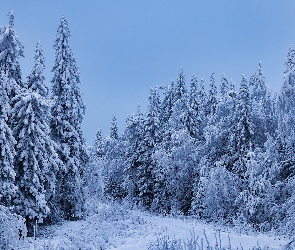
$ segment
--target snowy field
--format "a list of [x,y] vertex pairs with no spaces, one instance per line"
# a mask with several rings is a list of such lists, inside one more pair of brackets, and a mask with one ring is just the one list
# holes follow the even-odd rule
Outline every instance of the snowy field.
[[[226,247],[231,246],[231,249],[251,249],[256,246],[269,249],[282,249],[289,241],[283,238],[264,235],[249,235],[236,233],[232,231],[228,233],[226,229],[217,229],[212,226],[190,219],[166,217],[158,216],[135,210],[130,210],[122,206],[102,204],[96,205],[95,208],[88,204],[89,211],[91,211],[85,220],[72,222],[66,222],[58,226],[48,227],[44,230],[40,229],[39,236],[35,242],[32,238],[22,249],[52,249],[65,250],[70,249],[74,250],[79,249],[89,249],[136,250],[155,249],[150,246],[157,244],[157,239],[168,235],[171,241],[174,237],[177,240],[186,240],[192,238],[193,233],[197,239],[200,246],[202,240],[205,247],[207,239],[213,248],[216,244],[216,238],[218,246]],[[206,238],[204,235],[205,230]]]

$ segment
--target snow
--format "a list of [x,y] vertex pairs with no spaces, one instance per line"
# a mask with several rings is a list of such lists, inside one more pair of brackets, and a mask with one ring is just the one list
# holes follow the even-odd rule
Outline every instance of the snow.
[[202,237],[205,243],[204,230],[211,246],[214,246],[216,241],[215,235],[220,235],[221,242],[223,247],[228,246],[229,242],[228,235],[230,236],[230,244],[233,249],[241,248],[248,249],[258,245],[262,248],[267,246],[271,249],[281,249],[288,243],[288,239],[260,234],[254,235],[237,233],[233,229],[219,228],[207,224],[194,219],[185,217],[179,218],[155,215],[137,210],[131,210],[124,206],[116,204],[90,204],[89,202],[88,207],[89,211],[93,211],[83,220],[79,221],[65,222],[62,225],[47,227],[40,232],[44,235],[38,237],[36,241],[32,240],[26,249],[43,249],[42,246],[52,246],[48,249],[94,249],[125,250],[145,250],[162,235],[169,235],[169,239],[174,238],[178,240],[186,240],[191,238],[192,232],[196,237],[200,235],[199,242]]

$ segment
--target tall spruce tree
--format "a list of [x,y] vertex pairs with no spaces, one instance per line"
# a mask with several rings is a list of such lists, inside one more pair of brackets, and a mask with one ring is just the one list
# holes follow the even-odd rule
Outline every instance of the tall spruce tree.
[[246,169],[246,157],[249,151],[252,144],[253,135],[254,135],[252,118],[251,115],[251,108],[250,95],[247,81],[245,75],[242,75],[242,79],[240,85],[240,91],[238,97],[236,108],[236,124],[234,130],[232,134],[232,150],[233,158],[235,158],[233,168],[234,173],[243,179],[245,177]]
[[82,188],[83,184],[83,170],[85,167],[87,159],[85,144],[82,133],[81,125],[85,111],[85,106],[82,100],[82,95],[78,85],[80,84],[80,75],[76,61],[69,46],[70,34],[68,23],[65,16],[62,16],[54,44],[55,52],[55,64],[52,70],[54,74],[52,81],[52,106],[51,110],[52,116],[50,127],[52,132],[52,138],[59,146],[58,153],[63,165],[60,169],[57,176],[57,190],[56,203],[59,207],[59,212],[61,217],[68,220],[75,220],[83,216],[83,212],[84,200]]
[[138,180],[138,168],[141,163],[141,148],[140,146],[143,140],[143,136],[144,120],[142,112],[140,111],[140,107],[138,106],[136,114],[132,114],[131,116],[127,117],[126,121],[125,130],[123,136],[126,142],[125,157],[125,163],[124,174],[125,178],[124,185],[127,191],[127,199],[132,202],[137,203],[139,202],[138,197],[139,193]]
[[139,164],[137,178],[138,178],[139,198],[142,205],[148,208],[151,206],[154,198],[154,190],[155,179],[153,175],[153,170],[155,167],[155,163],[152,157],[155,150],[156,145],[161,141],[160,122],[160,98],[157,86],[156,88],[151,89],[149,97],[149,102],[146,114],[146,118],[144,122],[143,131],[143,139],[140,145],[141,155],[140,159],[141,164]]
[[48,202],[52,202],[55,190],[56,176],[60,162],[57,154],[55,150],[55,145],[50,136],[50,131],[48,123],[50,115],[50,107],[48,97],[48,90],[44,82],[44,59],[42,49],[39,42],[35,50],[35,64],[33,69],[28,78],[27,85],[29,87],[27,91],[19,94],[14,98],[15,105],[12,111],[12,119],[14,126],[13,134],[17,141],[16,148],[15,166],[16,170],[16,183],[18,187],[18,195],[15,201],[16,208],[19,213],[26,218],[29,233],[32,234],[32,221],[36,219],[42,222],[45,217],[49,214],[50,208]]

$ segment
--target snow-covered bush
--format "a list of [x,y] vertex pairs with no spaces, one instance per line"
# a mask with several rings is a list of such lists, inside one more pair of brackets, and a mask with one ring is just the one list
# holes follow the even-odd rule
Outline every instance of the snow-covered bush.
[[[215,232],[215,240],[212,242],[208,240],[205,230],[202,237],[195,235],[194,230],[191,234],[191,238],[186,240],[178,240],[174,238],[170,238],[168,234],[162,234],[157,238],[156,242],[151,243],[148,249],[151,250],[205,250],[209,250],[213,249],[218,250],[228,250],[235,249],[239,250],[239,249],[243,250],[244,249],[242,245],[236,248],[232,248],[230,238],[228,235],[228,243],[222,242],[222,241],[219,233]],[[252,248],[252,250],[256,250],[271,249],[268,247],[262,248],[258,245]]]
[[17,248],[27,234],[27,230],[25,224],[25,219],[22,217],[18,215],[11,213],[8,208],[5,207],[0,205],[0,249],[17,249]]

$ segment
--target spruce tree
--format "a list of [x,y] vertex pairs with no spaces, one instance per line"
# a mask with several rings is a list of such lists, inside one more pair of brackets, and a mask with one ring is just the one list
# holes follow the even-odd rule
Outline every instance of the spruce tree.
[[164,128],[170,117],[172,112],[172,108],[174,101],[174,92],[175,84],[172,80],[171,83],[172,84],[165,86],[161,86],[161,89],[164,90],[164,97],[161,104],[161,111],[160,120],[162,127],[163,128]]
[[61,217],[68,220],[75,220],[83,216],[83,211],[84,201],[82,188],[83,184],[83,173],[87,160],[87,156],[84,139],[82,133],[81,125],[85,111],[85,107],[82,100],[82,95],[78,85],[80,84],[80,76],[77,64],[72,52],[69,46],[70,34],[66,17],[62,16],[54,44],[55,52],[55,63],[53,69],[54,76],[52,80],[52,106],[51,111],[52,117],[50,126],[52,134],[52,139],[59,145],[58,153],[63,165],[60,169],[57,176],[57,190],[56,203],[59,208],[59,212]]
[[21,71],[19,62],[19,58],[24,56],[24,47],[20,41],[18,36],[14,29],[14,14],[11,10],[8,15],[9,17],[9,26],[0,27],[0,68],[7,76],[10,81],[10,85],[6,86],[9,99],[11,103],[12,98],[21,91],[24,86],[22,82],[21,75]]
[[138,168],[141,163],[142,158],[141,157],[141,148],[140,146],[143,140],[143,134],[144,120],[142,112],[140,111],[140,107],[138,106],[136,114],[131,114],[133,115],[127,117],[123,137],[126,142],[125,157],[124,155],[125,160],[124,165],[125,165],[124,172],[125,182],[124,180],[124,185],[127,191],[127,199],[132,202],[138,203],[139,188],[137,184],[138,184]]
[[215,82],[214,73],[212,73],[210,78],[209,91],[208,99],[207,104],[207,116],[209,117],[214,115],[215,113],[218,101],[217,98],[217,88],[215,84]]
[[153,175],[153,170],[155,167],[155,163],[152,157],[155,150],[156,145],[161,141],[160,120],[160,98],[157,86],[156,88],[151,89],[149,97],[149,102],[146,114],[146,117],[143,128],[143,139],[140,145],[141,157],[140,163],[138,167],[138,172],[137,176],[138,180],[139,195],[139,199],[141,203],[144,207],[150,208],[154,198],[154,187],[155,179]]
[[234,163],[233,168],[234,173],[243,179],[245,177],[246,167],[246,156],[248,153],[252,144],[253,135],[254,135],[252,118],[251,115],[251,108],[250,95],[247,81],[245,75],[242,75],[242,79],[240,85],[240,91],[238,97],[236,108],[236,123],[233,134],[231,139],[233,144],[232,145],[232,149],[233,157],[236,159]]
[[6,91],[9,80],[6,74],[1,70],[0,81],[0,146],[1,150],[0,159],[0,205],[9,206],[11,203],[12,199],[15,195],[17,188],[14,183],[16,174],[14,168],[14,162],[15,152],[14,147],[16,143],[11,130],[7,124],[8,116],[11,112],[8,97]]
[[197,79],[195,75],[192,75],[191,81],[190,83],[189,104],[189,106],[188,127],[190,131],[190,135],[194,138],[201,139],[201,128],[202,118],[201,114],[202,110],[202,104],[198,94],[199,89],[198,88],[198,83]]
[[262,71],[262,65],[259,61],[257,71],[252,75],[250,79],[249,86],[252,86],[251,100],[252,106],[252,114],[254,129],[256,133],[253,139],[253,149],[257,148],[255,147],[263,148],[265,143],[267,139],[267,133],[273,134],[277,127],[277,122],[274,116],[273,110],[273,106],[271,98],[271,94],[265,81],[265,77]]
[[293,44],[292,44],[289,49],[285,63],[286,68],[284,72],[286,74],[294,69],[295,63],[295,50]]
[[94,146],[94,154],[96,158],[101,158],[104,154],[104,147],[103,142],[102,133],[101,129],[98,129],[96,135]]
[[173,91],[174,92],[173,97],[173,104],[178,100],[183,100],[185,95],[187,94],[187,92],[185,84],[185,77],[182,66],[179,71],[178,77],[175,85]]
[[104,151],[105,153],[104,158],[104,162],[103,175],[105,182],[105,186],[104,190],[105,196],[111,199],[120,199],[124,198],[127,194],[125,188],[123,188],[124,176],[123,174],[124,170],[124,157],[125,149],[124,144],[121,137],[119,137],[117,131],[118,131],[117,124],[117,120],[114,114],[111,123],[110,135],[104,139]]
[[207,96],[205,89],[204,82],[203,78],[202,80],[201,78],[199,88],[197,95],[197,97],[200,103],[200,110],[199,114],[201,123],[200,124],[199,137],[198,135],[200,141],[204,141],[205,140],[204,135],[204,130],[206,126],[207,122],[206,112]]
[[111,125],[110,137],[113,139],[117,139],[116,140],[119,138],[118,133],[117,120],[115,114],[113,114]]
[[227,96],[229,89],[229,85],[227,77],[226,78],[225,74],[223,74],[222,77],[220,88],[220,92],[221,98],[224,98],[226,94]]
[[45,217],[49,214],[51,205],[47,204],[51,202],[55,192],[56,176],[60,162],[55,151],[56,147],[50,137],[50,131],[48,123],[50,115],[50,107],[48,99],[48,90],[44,82],[43,69],[44,71],[44,59],[42,49],[38,42],[35,52],[35,65],[27,81],[28,90],[17,95],[14,99],[15,106],[12,111],[12,119],[14,127],[13,134],[17,141],[16,148],[15,166],[16,170],[16,183],[18,187],[18,195],[15,201],[16,208],[19,213],[26,218],[29,234],[33,233],[31,223],[35,220],[42,222]]

